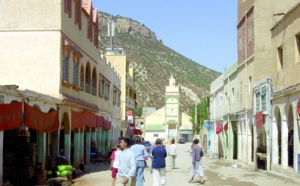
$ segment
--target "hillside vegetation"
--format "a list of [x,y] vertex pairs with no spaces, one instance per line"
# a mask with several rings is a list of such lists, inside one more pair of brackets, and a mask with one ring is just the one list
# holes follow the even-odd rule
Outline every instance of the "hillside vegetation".
[[105,52],[105,48],[110,47],[110,42],[107,36],[107,24],[110,19],[114,19],[116,28],[115,32],[114,45],[117,48],[122,48],[126,51],[127,57],[135,63],[136,79],[137,100],[139,106],[153,106],[157,108],[162,107],[165,103],[164,97],[165,87],[168,83],[171,73],[175,76],[177,84],[183,86],[191,91],[182,91],[181,98],[181,111],[188,111],[193,105],[193,100],[189,98],[191,96],[186,92],[193,92],[197,94],[199,98],[209,93],[209,84],[221,74],[193,61],[164,45],[162,40],[158,40],[155,33],[142,24],[134,20],[120,16],[113,16],[103,12],[99,12],[99,25],[101,30],[100,35],[100,48],[101,52]]

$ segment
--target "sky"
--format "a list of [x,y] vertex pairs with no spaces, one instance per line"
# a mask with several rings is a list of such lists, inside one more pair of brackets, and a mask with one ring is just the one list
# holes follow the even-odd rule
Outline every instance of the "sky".
[[237,31],[236,27],[237,21],[237,0],[93,0],[93,7],[97,7],[99,11],[105,12],[115,16],[118,15],[136,20],[147,27],[154,32],[159,40],[162,40],[165,45],[188,58],[202,65],[219,72],[224,72],[224,67],[230,67],[237,59],[237,48],[236,35]]

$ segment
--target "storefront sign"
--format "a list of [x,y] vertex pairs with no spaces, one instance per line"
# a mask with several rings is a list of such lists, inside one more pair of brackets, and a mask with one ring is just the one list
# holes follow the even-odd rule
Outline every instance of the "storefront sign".
[[127,111],[127,116],[132,116],[132,111],[130,110]]

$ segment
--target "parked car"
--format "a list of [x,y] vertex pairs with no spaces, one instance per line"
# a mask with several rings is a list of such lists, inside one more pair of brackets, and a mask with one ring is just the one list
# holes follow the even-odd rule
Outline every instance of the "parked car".
[[151,147],[151,143],[148,141],[142,141],[142,143],[145,147],[148,153],[149,153]]
[[183,143],[184,144],[186,142],[185,139],[186,138],[179,138],[178,143]]

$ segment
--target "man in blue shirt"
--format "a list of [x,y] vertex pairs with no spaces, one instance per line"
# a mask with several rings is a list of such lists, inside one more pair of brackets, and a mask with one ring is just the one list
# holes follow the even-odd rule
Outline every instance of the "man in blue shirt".
[[133,185],[139,186],[143,186],[144,185],[143,181],[144,179],[145,158],[148,158],[148,154],[146,149],[144,145],[141,144],[141,138],[138,136],[136,136],[134,140],[135,142],[135,144],[129,148],[134,152],[136,163],[136,174],[135,178],[137,179],[133,179]]
[[158,186],[162,185],[163,186],[166,184],[166,180],[165,159],[167,155],[166,149],[163,147],[162,146],[162,140],[158,138],[155,143],[156,147],[154,148],[152,152],[153,158],[152,166],[153,170],[153,186]]
[[120,144],[122,151],[119,156],[119,164],[117,176],[116,181],[116,186],[130,186],[131,184],[131,178],[135,176],[136,164],[135,157],[133,151],[129,149],[129,146],[130,142],[129,138],[124,137],[124,138],[121,139],[121,143]]

